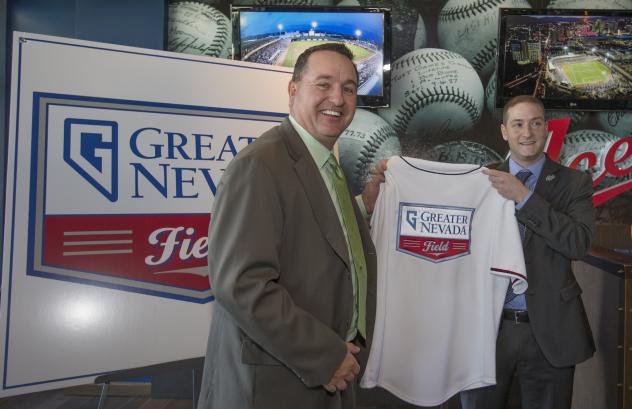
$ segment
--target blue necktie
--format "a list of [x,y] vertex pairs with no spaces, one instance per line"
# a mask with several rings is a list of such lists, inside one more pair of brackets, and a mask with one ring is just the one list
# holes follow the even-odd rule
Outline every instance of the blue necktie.
[[[528,170],[523,169],[516,174],[516,178],[521,181],[521,182],[524,186],[525,183],[533,173]],[[525,237],[526,227],[522,222],[518,221],[519,230],[520,232],[521,240],[524,241]]]
[[[529,178],[533,174],[528,170],[524,169],[520,171],[514,176],[524,184]],[[508,288],[505,300],[505,304],[510,302],[518,295],[513,292],[513,288],[511,282]],[[524,242],[526,230],[526,226],[522,222],[518,221],[518,225],[521,239]]]

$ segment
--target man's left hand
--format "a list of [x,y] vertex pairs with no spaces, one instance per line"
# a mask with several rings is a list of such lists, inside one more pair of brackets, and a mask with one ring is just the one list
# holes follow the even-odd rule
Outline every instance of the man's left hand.
[[349,383],[353,381],[360,371],[360,367],[354,355],[360,351],[359,347],[350,342],[346,342],[347,352],[344,359],[328,384],[322,385],[328,392],[333,393],[337,390],[346,390]]

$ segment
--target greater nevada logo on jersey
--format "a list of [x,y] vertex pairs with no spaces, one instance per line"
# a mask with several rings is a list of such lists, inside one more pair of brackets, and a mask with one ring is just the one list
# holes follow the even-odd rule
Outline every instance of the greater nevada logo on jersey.
[[30,264],[26,274],[161,296],[202,303],[211,299],[207,270],[207,235],[210,213],[219,180],[230,160],[260,134],[282,120],[283,115],[271,113],[54,94],[35,93],[32,149],[29,233],[34,238],[29,245]]
[[470,253],[471,222],[474,209],[470,208],[409,203],[399,203],[397,250],[421,258],[434,262],[440,262],[463,256]]

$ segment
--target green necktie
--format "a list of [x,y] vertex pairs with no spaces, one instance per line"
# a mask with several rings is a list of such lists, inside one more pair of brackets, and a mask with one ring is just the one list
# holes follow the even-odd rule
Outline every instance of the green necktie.
[[367,275],[363,247],[355,214],[351,202],[351,198],[343,172],[334,156],[331,154],[327,162],[329,167],[340,209],[350,248],[351,257],[355,272],[356,284],[356,304],[358,316],[357,324],[357,328],[360,334],[366,338],[366,297]]

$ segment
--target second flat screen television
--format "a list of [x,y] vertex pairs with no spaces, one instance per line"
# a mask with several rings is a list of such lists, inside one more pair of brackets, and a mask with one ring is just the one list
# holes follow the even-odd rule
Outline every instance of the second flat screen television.
[[390,35],[390,16],[388,8],[288,8],[269,6],[261,7],[232,7],[231,14],[233,24],[234,58],[246,61],[292,67],[302,51],[323,42],[342,42],[352,51],[359,75],[358,94],[358,105],[374,107],[389,105]]
[[605,110],[630,110],[632,106],[632,10],[618,10],[509,9],[500,9],[499,44],[499,54],[497,74],[496,99],[497,106],[501,106],[514,95],[525,94],[534,95],[542,100],[546,108],[558,109]]

